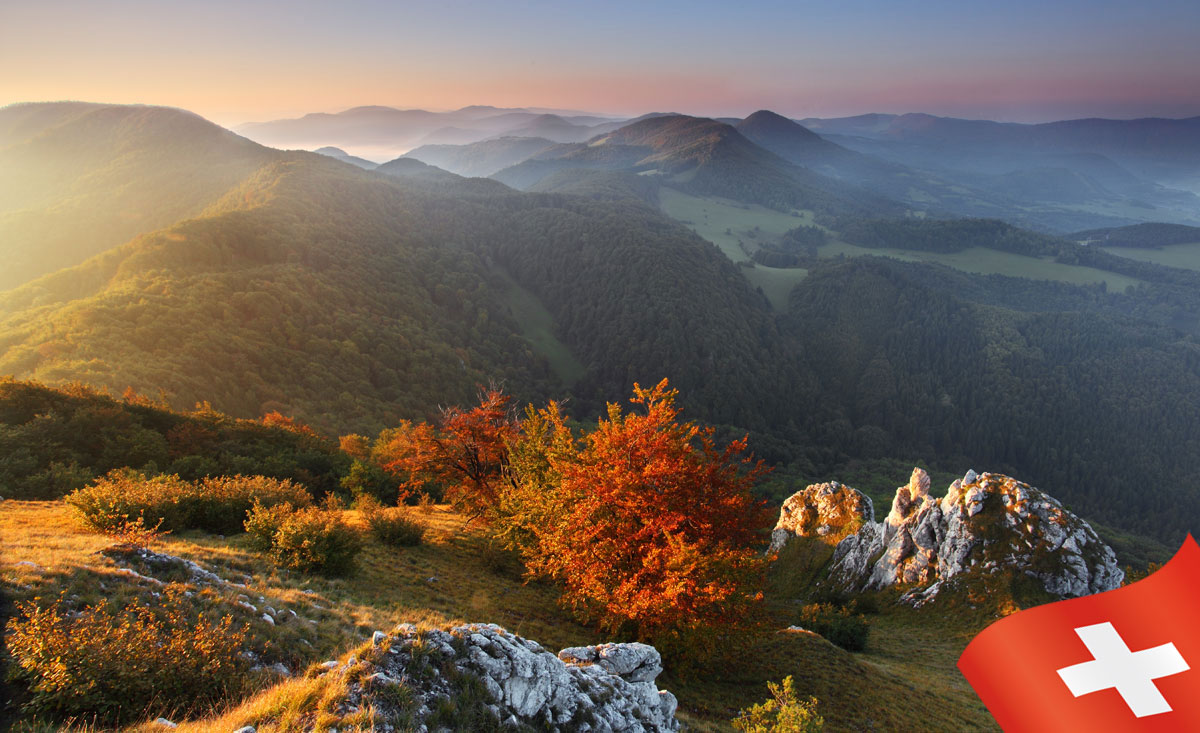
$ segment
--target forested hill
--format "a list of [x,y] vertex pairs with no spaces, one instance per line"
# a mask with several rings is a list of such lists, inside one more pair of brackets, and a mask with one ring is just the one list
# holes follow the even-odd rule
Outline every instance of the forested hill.
[[552,146],[521,163],[493,174],[496,179],[518,188],[529,188],[557,171],[575,168],[625,171],[654,176],[661,183],[701,195],[718,196],[781,210],[808,209],[827,214],[902,215],[906,209],[894,201],[793,164],[747,140],[734,127],[714,120],[680,115],[666,115],[642,119],[581,144]]
[[1145,223],[1124,227],[1110,228],[1081,231],[1070,235],[1070,239],[1100,246],[1109,246],[1155,248],[1176,244],[1185,244],[1200,243],[1200,227],[1163,223]]
[[711,245],[639,201],[595,201],[560,195],[518,194],[493,181],[469,181],[406,159],[419,175],[399,177],[364,171],[316,154],[282,153],[198,217],[145,235],[79,265],[0,295],[0,372],[49,380],[79,379],[120,392],[128,386],[151,394],[164,387],[181,408],[208,399],[217,408],[245,418],[280,409],[330,432],[374,432],[401,419],[428,416],[439,405],[468,402],[478,384],[501,380],[522,399],[561,397],[566,389],[553,362],[574,357],[586,366],[574,392],[594,408],[625,394],[634,380],[651,383],[670,375],[698,418],[766,427],[771,410],[794,399],[768,309],[732,265]]
[[11,288],[34,278],[73,265],[150,230],[168,226],[185,217],[195,216],[263,165],[283,154],[246,140],[191,113],[171,108],[74,103],[18,104],[0,108],[0,262],[0,290]]
[[477,383],[504,379],[517,394],[543,393],[550,373],[522,338],[501,296],[503,284],[489,265],[463,247],[462,237],[439,221],[438,205],[416,186],[313,154],[291,154],[265,167],[205,216],[148,234],[86,262],[0,296],[0,372],[51,380],[80,379],[119,391],[128,386],[150,393],[164,387],[180,407],[208,399],[219,409],[245,418],[278,408],[330,431],[373,430],[402,418],[427,414],[439,404],[469,400]]

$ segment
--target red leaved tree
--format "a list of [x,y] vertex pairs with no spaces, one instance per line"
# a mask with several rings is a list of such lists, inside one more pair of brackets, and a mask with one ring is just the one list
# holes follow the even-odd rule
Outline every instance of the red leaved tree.
[[696,636],[688,633],[743,623],[759,607],[765,562],[755,547],[769,521],[764,503],[753,497],[749,489],[766,471],[762,464],[744,456],[745,438],[718,448],[710,430],[677,421],[676,394],[664,380],[651,390],[635,385],[632,402],[645,411],[625,413],[614,403],[577,455],[551,455],[552,469],[559,481],[553,500],[563,514],[539,530],[536,550],[528,560],[530,569],[559,581],[564,587],[564,602],[579,614],[609,631],[628,630],[661,644]]
[[518,432],[518,423],[509,408],[511,398],[493,386],[480,392],[480,405],[468,410],[458,407],[444,408],[437,425],[404,422],[397,428],[385,432],[376,453],[383,467],[399,479],[402,498],[435,484],[444,490],[445,498],[461,510],[473,516],[482,516],[497,503],[497,494],[509,442]]

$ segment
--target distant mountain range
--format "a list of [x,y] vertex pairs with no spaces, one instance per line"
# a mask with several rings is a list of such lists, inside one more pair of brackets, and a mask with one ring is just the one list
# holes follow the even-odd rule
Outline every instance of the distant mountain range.
[[[1126,225],[1150,220],[1200,225],[1200,119],[1076,120],[1033,125],[938,117],[924,114],[872,114],[845,118],[792,120],[764,109],[745,118],[722,118],[712,121],[733,127],[746,139],[792,164],[933,215],[1000,217],[1023,226],[1057,232]],[[550,172],[569,167],[589,170],[631,168],[644,159],[616,160],[613,149],[591,153],[565,148],[549,150],[545,143],[624,145],[605,136],[650,118],[686,116],[654,113],[630,120],[542,110],[471,107],[447,113],[362,106],[338,114],[312,114],[296,119],[250,124],[237,129],[251,138],[275,147],[336,147],[373,160],[386,160],[403,154],[466,176],[501,176],[514,185],[528,188]]]
[[337,147],[371,159],[387,160],[423,144],[463,144],[506,135],[547,138],[557,142],[578,142],[610,129],[624,120],[617,118],[569,112],[522,108],[514,109],[474,106],[450,112],[434,112],[423,110],[404,110],[379,106],[363,106],[336,113],[312,113],[299,118],[250,123],[236,127],[236,131],[266,145],[284,148]]
[[[1096,242],[1184,242],[1193,229],[1113,229],[1138,220],[1110,213],[1129,204],[1030,202],[958,183],[946,167],[934,172],[847,147],[767,110],[733,122],[658,113],[568,144],[513,136],[424,149],[447,167],[492,176],[468,179],[411,155],[376,166],[339,150],[285,152],[260,145],[178,109],[44,103],[0,108],[0,231],[7,279],[0,286],[0,374],[166,394],[179,407],[210,399],[215,408],[248,418],[275,409],[331,433],[370,432],[471,400],[477,385],[498,379],[522,401],[570,396],[571,415],[586,418],[641,384],[669,377],[689,415],[736,436],[750,431],[756,450],[794,477],[812,478],[845,466],[892,460],[990,466],[1046,484],[1086,514],[1120,528],[1175,540],[1200,508],[1187,480],[1200,455],[1194,409],[1200,394],[1200,273],[1112,255]],[[972,206],[1011,221],[1052,222],[1094,244],[1028,232],[1000,221],[952,218]],[[457,113],[468,123],[514,114],[506,123],[559,125],[532,112],[473,109]],[[1106,191],[1123,175],[1092,153],[1057,153],[1061,160],[1085,162]],[[1005,184],[1026,196],[1040,180],[1008,172]],[[770,247],[788,260],[777,267],[753,258]],[[396,110],[366,109],[363,118],[394,119]]]

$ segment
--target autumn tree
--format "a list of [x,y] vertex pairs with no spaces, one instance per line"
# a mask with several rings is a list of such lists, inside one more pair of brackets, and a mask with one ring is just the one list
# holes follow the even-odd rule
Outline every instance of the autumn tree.
[[[650,390],[635,385],[632,403],[641,409],[626,414],[614,403],[577,453],[567,450],[548,452],[545,470],[558,486],[548,494],[557,515],[537,528],[537,542],[526,561],[531,571],[557,580],[564,588],[563,601],[579,615],[612,632],[624,630],[660,644],[696,637],[695,632],[744,622],[759,605],[764,561],[755,548],[761,529],[769,524],[764,504],[751,496],[750,488],[766,469],[745,455],[745,438],[718,448],[711,430],[678,420],[677,395],[664,380]],[[548,430],[562,445],[563,435],[550,413]]]
[[509,408],[510,398],[494,386],[481,390],[479,405],[468,410],[458,407],[444,408],[437,424],[403,422],[399,427],[384,433],[376,453],[384,468],[399,478],[401,495],[407,495],[435,484],[443,489],[445,498],[461,510],[473,516],[484,516],[495,503],[509,443],[517,433],[517,423]]

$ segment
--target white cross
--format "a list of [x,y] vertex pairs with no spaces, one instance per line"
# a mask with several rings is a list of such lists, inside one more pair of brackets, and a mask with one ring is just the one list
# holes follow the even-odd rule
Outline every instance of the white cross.
[[1137,718],[1168,712],[1172,709],[1152,680],[1189,671],[1189,666],[1172,642],[1136,652],[1131,651],[1110,622],[1073,629],[1095,659],[1059,669],[1057,673],[1075,697],[1111,688],[1115,689]]

